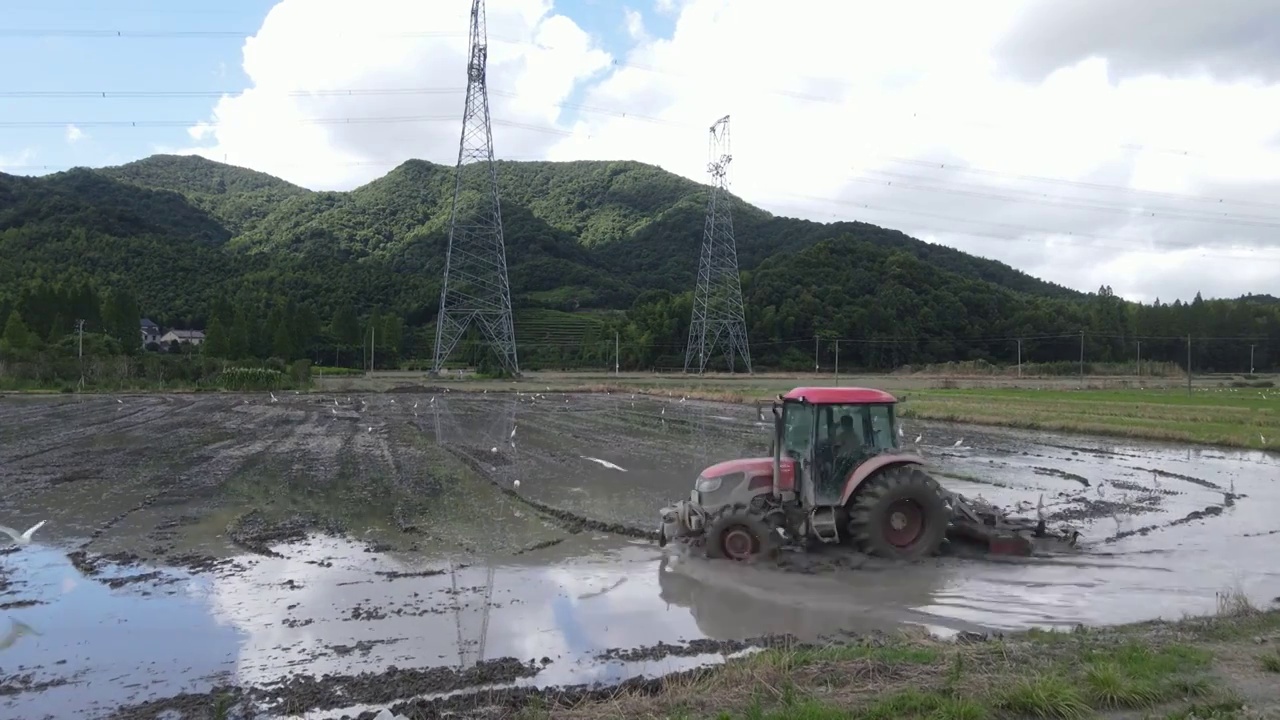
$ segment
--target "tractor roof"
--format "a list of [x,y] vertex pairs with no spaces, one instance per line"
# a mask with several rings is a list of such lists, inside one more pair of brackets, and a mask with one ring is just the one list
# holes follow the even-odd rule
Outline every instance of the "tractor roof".
[[789,400],[803,400],[810,403],[819,404],[874,404],[897,403],[895,397],[881,390],[856,387],[798,387],[787,393],[783,398]]

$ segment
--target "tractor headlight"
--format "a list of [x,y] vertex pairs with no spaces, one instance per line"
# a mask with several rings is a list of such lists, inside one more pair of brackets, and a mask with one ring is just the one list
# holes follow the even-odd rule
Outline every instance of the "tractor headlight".
[[720,488],[722,484],[722,477],[708,478],[700,476],[695,484],[695,490],[701,493],[709,493],[714,492]]

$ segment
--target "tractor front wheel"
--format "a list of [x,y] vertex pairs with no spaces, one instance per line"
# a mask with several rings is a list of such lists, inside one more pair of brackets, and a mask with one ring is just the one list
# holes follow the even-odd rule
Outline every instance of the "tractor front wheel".
[[741,561],[752,561],[762,556],[771,556],[778,548],[777,539],[769,526],[760,514],[741,504],[736,504],[725,508],[708,521],[705,539],[705,547],[708,557],[715,559],[729,559]]
[[886,468],[866,481],[854,496],[849,507],[849,532],[861,550],[869,554],[892,559],[911,560],[936,554],[944,541],[951,514],[936,481],[917,465],[902,464]]

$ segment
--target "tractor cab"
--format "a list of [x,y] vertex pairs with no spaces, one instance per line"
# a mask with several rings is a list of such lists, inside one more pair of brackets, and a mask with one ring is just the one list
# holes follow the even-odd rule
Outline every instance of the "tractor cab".
[[775,421],[774,453],[778,460],[789,458],[795,466],[794,486],[804,506],[813,507],[842,505],[847,498],[846,485],[855,469],[871,458],[899,449],[895,412],[896,398],[884,391],[861,388],[809,388],[801,387],[781,396],[774,409]]

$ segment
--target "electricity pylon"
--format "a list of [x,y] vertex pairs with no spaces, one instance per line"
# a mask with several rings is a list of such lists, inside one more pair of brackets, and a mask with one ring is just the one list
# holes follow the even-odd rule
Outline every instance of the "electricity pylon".
[[727,172],[731,157],[729,145],[729,116],[725,115],[710,127],[708,170],[711,176],[711,185],[685,361],[685,373],[693,366],[699,374],[704,372],[712,352],[723,342],[729,371],[734,372],[736,356],[740,356],[748,373],[752,372],[728,190]]
[[[492,138],[486,83],[487,41],[483,0],[472,0],[467,92],[457,165],[455,171],[455,184],[431,375],[436,377],[474,320],[506,371],[518,376],[519,372]],[[468,171],[464,166],[473,162],[484,166]]]

